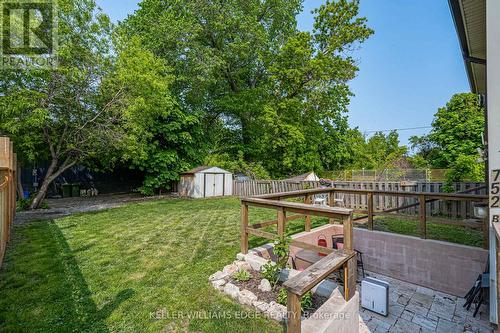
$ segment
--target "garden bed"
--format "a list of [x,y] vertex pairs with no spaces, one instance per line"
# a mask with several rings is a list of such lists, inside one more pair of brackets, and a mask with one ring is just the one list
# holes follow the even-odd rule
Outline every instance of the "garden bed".
[[[269,261],[253,254],[249,254],[238,258],[244,260],[237,260],[223,269],[210,276],[209,280],[215,288],[225,293],[243,305],[252,306],[258,311],[270,318],[279,321],[284,321],[287,315],[285,292],[282,285],[286,278],[282,278],[273,288],[269,283],[269,281],[262,276],[261,269]],[[303,315],[306,319],[316,312],[329,298],[318,293],[312,292],[309,296],[309,302],[305,302],[303,311]],[[246,282],[237,277],[242,270],[247,271]],[[289,270],[287,275],[291,277],[298,273],[298,271]],[[279,275],[283,277],[283,273]]]

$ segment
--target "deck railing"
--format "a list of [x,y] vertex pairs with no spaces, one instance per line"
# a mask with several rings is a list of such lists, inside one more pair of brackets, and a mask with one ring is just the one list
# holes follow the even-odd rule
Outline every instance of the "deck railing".
[[[300,218],[305,218],[305,231],[311,231],[311,216],[319,216],[328,218],[332,224],[334,220],[340,220],[343,224],[344,250],[338,250],[322,247],[296,240],[290,241],[292,246],[327,254],[327,256],[286,282],[284,286],[287,290],[288,332],[296,333],[301,331],[301,309],[300,300],[304,294],[322,281],[330,274],[343,267],[344,277],[344,296],[346,300],[350,300],[356,291],[356,255],[353,249],[353,210],[344,208],[312,205],[312,194],[301,192],[296,197],[304,196],[304,203],[280,201],[281,197],[269,198],[245,198],[241,200],[241,252],[244,254],[248,253],[248,237],[251,235],[273,240],[286,234],[286,222]],[[277,219],[249,225],[249,206],[276,210]],[[277,233],[260,230],[263,228],[276,225]],[[288,213],[295,214],[287,217]],[[287,198],[294,197],[287,194]]]
[[[301,312],[300,299],[308,291],[318,284],[334,271],[343,268],[344,272],[344,298],[349,301],[356,291],[356,259],[353,247],[353,224],[355,220],[366,220],[369,231],[374,229],[374,215],[385,214],[408,208],[408,205],[376,212],[373,203],[374,196],[379,195],[418,199],[417,203],[411,203],[412,207],[418,206],[419,212],[419,229],[421,238],[427,238],[427,220],[426,207],[429,203],[437,200],[487,202],[489,198],[485,195],[478,195],[463,193],[438,193],[349,189],[329,188],[327,187],[260,195],[252,198],[241,198],[241,253],[248,254],[248,237],[251,235],[272,240],[284,235],[286,231],[286,222],[305,217],[305,231],[311,231],[311,216],[319,216],[328,218],[331,224],[339,219],[343,222],[344,244],[344,250],[340,251],[314,245],[292,239],[291,245],[297,247],[326,254],[328,255],[283,284],[288,293],[287,305],[288,313],[288,332],[301,332]],[[335,193],[346,193],[366,196],[368,209],[364,212],[368,215],[353,218],[353,209],[335,207]],[[278,218],[249,225],[249,206],[259,207],[276,210]],[[483,230],[484,243],[486,248],[488,243],[488,220],[484,219],[480,224]],[[328,206],[322,205],[312,205],[316,195],[326,195]],[[260,229],[274,225],[278,228],[276,234]],[[282,201],[291,198],[303,198],[303,203]],[[287,217],[287,213],[295,214]]]
[[10,229],[16,209],[15,199],[16,179],[16,155],[13,151],[13,144],[7,137],[0,137],[0,267],[1,267],[6,249],[6,245],[10,236]]
[[[419,233],[421,238],[427,239],[427,221],[428,217],[427,210],[427,205],[435,201],[467,201],[481,203],[488,203],[488,195],[480,195],[464,193],[435,193],[421,192],[391,191],[338,188],[318,188],[314,189],[294,191],[261,195],[256,197],[262,199],[280,199],[291,198],[300,196],[311,197],[315,195],[328,193],[330,203],[334,202],[334,197],[336,193],[341,193],[361,195],[366,197],[368,210],[357,210],[355,211],[366,215],[356,217],[353,221],[366,221],[369,230],[374,230],[374,217],[377,215],[385,215],[413,207],[418,207],[419,211],[418,217],[419,223]],[[484,248],[488,248],[489,236],[488,218],[481,221],[472,220],[462,221],[455,221],[443,218],[437,218],[433,217],[432,221],[436,223],[457,225],[461,226],[481,229],[483,234],[483,244]],[[374,207],[374,196],[392,196],[398,198],[417,198],[417,202],[411,204],[384,210],[376,211]],[[409,218],[405,214],[405,218]]]

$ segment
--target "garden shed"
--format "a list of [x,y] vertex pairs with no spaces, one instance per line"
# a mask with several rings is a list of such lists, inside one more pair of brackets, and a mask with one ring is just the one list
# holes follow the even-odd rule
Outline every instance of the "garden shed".
[[231,196],[233,189],[233,176],[230,172],[217,167],[201,166],[185,172],[181,174],[179,185],[179,190],[180,196],[195,198]]

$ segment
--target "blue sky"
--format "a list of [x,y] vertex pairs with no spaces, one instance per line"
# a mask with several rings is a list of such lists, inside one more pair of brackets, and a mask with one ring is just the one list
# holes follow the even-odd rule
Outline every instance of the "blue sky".
[[[376,33],[352,55],[358,60],[360,70],[356,79],[351,82],[351,89],[355,95],[351,101],[349,119],[351,126],[357,126],[363,131],[383,130],[429,126],[438,107],[443,106],[454,93],[469,91],[469,87],[456,34],[447,1],[425,0],[414,1],[402,0],[361,0],[361,15],[367,17],[369,25]],[[96,0],[113,21],[121,20],[136,9],[138,0]],[[311,10],[325,1],[319,0],[305,0],[303,13],[299,17],[299,30],[312,30],[313,20]],[[407,143],[409,136],[427,133],[427,129],[399,131],[402,143]]]

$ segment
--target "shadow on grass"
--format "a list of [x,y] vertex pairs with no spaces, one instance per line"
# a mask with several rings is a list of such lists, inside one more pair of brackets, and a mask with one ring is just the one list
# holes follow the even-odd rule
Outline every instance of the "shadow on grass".
[[58,225],[52,221],[43,221],[16,227],[13,238],[9,247],[4,267],[0,272],[0,331],[11,332],[27,332],[36,331],[40,332],[81,331],[108,332],[105,321],[121,303],[134,296],[134,289],[124,289],[117,294],[114,299],[99,309],[92,298],[92,294],[74,256],[74,252],[86,250],[82,248],[72,251]]

